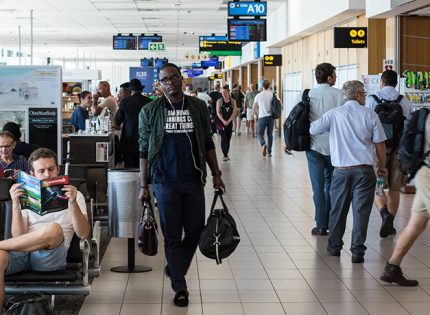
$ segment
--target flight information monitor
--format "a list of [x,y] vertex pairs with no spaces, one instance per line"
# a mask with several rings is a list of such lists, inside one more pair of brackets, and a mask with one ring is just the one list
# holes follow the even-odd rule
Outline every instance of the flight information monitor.
[[241,56],[242,52],[242,43],[238,41],[229,41],[226,36],[199,36],[199,52],[207,52],[211,54],[209,55],[216,56]]
[[218,66],[219,60],[217,56],[213,56],[215,57],[210,57],[210,59],[209,60],[201,61],[201,67],[216,67]]
[[155,42],[162,42],[162,36],[156,35],[147,36],[143,35],[140,35],[138,38],[138,49],[141,50],[149,50],[149,47],[150,43]]
[[116,50],[136,50],[137,37],[133,35],[114,35],[113,38],[113,49]]
[[267,27],[265,19],[228,19],[228,40],[233,41],[258,41],[266,41],[266,33]]

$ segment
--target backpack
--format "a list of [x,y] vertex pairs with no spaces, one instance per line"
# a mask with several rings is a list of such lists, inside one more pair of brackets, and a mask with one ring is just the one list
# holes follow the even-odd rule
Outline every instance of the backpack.
[[310,135],[309,131],[310,127],[309,113],[310,111],[310,100],[308,94],[310,90],[309,89],[305,89],[302,96],[302,100],[294,107],[286,119],[283,126],[284,138],[286,145],[289,150],[300,151],[305,151],[310,149]]
[[273,119],[277,119],[281,117],[282,107],[282,105],[280,101],[277,97],[275,93],[273,93],[273,97],[271,103],[271,116]]
[[29,315],[33,314],[42,315],[55,315],[56,313],[50,305],[47,299],[41,295],[37,293],[26,293],[22,295],[15,296],[10,299],[10,303],[12,304],[4,314],[7,315]]
[[407,181],[409,182],[415,175],[419,169],[424,164],[424,160],[430,153],[430,151],[424,153],[425,128],[427,115],[430,113],[430,109],[426,108],[421,108],[410,113],[406,120],[402,136],[400,141],[398,153],[402,168],[406,170],[409,175]]
[[403,99],[403,95],[399,95],[397,99],[393,101],[387,101],[379,98],[375,95],[371,95],[378,104],[375,108],[375,112],[376,112],[383,126],[385,134],[387,138],[386,142],[385,142],[387,149],[396,150],[398,147],[403,130],[404,122],[403,110],[399,102]]

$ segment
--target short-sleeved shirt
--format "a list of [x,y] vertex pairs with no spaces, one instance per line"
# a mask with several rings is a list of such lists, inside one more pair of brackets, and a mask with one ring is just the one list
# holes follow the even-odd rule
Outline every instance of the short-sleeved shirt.
[[[426,119],[425,132],[424,152],[424,153],[429,151],[430,149],[430,114],[428,114]],[[424,162],[429,166],[430,166],[430,156],[427,156],[427,157]]]
[[8,164],[2,160],[0,160],[0,164],[4,171],[5,170],[11,169],[14,170],[20,170],[30,174],[30,170],[27,159],[24,156],[20,155],[13,154],[12,157],[13,161],[12,162]]
[[244,101],[246,106],[248,109],[252,109],[253,108],[253,104],[255,99],[255,97],[259,92],[260,91],[256,91],[250,92],[248,91],[245,95]]
[[[28,218],[29,228],[29,232],[35,231],[48,224],[53,223],[58,223],[61,227],[63,231],[64,237],[64,244],[67,250],[68,249],[74,233],[74,229],[72,223],[72,213],[70,207],[66,209],[61,211],[45,214],[44,216],[40,216],[32,211],[27,209],[22,209],[22,214],[24,218]],[[77,203],[83,214],[87,215],[87,210],[86,206],[85,199],[82,193],[78,191],[76,199]]]
[[[400,94],[394,87],[390,86],[385,86],[387,87],[384,87],[379,91],[374,94],[380,99],[387,101],[393,101],[397,100]],[[403,110],[403,114],[405,118],[408,116],[412,109],[412,105],[406,97],[403,97],[400,102],[400,104]],[[373,111],[378,104],[376,100],[371,96],[367,96],[366,102],[365,106],[371,108]]]
[[238,90],[233,90],[231,94],[231,96],[236,102],[236,103],[237,108],[242,108],[243,106],[243,104],[244,96],[242,92]]
[[[111,113],[110,120],[111,118],[112,125],[114,125],[114,116],[115,118],[118,107],[117,109],[117,103],[115,99],[111,94],[110,96],[104,99],[99,105],[99,106],[103,108],[107,108]],[[103,113],[99,114],[102,115],[102,114]]]
[[331,110],[326,113],[319,119],[311,123],[310,133],[314,135],[329,132],[330,152],[332,165],[336,167],[345,167],[359,165],[367,165],[372,166],[374,163],[373,151],[374,147],[374,143],[379,143],[386,140],[384,129],[376,113],[372,110],[361,105],[357,101],[349,100],[344,105]]
[[200,92],[197,94],[197,98],[201,99],[202,100],[206,103],[207,106],[209,106],[209,101],[211,101],[211,97],[206,93],[202,92]]
[[75,131],[81,130],[85,130],[85,120],[88,119],[89,119],[89,112],[80,106],[78,106],[74,111],[70,119],[70,123],[75,127]]
[[269,116],[271,116],[271,104],[273,97],[273,92],[268,90],[264,90],[260,92],[260,93],[256,95],[253,102],[258,104],[258,117],[261,118]]
[[172,104],[166,102],[166,109],[167,111],[162,148],[160,154],[151,171],[153,183],[179,183],[200,180],[199,172],[196,167],[200,168],[197,142],[194,130],[194,126],[188,109],[187,102],[180,102]]

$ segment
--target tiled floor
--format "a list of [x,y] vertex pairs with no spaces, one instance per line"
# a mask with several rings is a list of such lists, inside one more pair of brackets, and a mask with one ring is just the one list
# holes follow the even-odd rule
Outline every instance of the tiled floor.
[[[219,161],[227,189],[226,200],[230,210],[236,219],[242,239],[235,253],[218,266],[198,253],[187,276],[190,295],[190,305],[186,308],[175,307],[172,302],[174,296],[168,279],[163,276],[164,259],[161,243],[157,257],[148,257],[136,252],[136,264],[151,266],[153,271],[146,273],[124,274],[110,272],[112,266],[126,265],[127,259],[127,239],[112,239],[102,262],[102,276],[93,282],[91,295],[87,297],[80,313],[84,315],[102,314],[107,315],[161,314],[216,315],[264,315],[377,314],[389,315],[412,314],[430,314],[430,235],[427,230],[419,239],[402,265],[406,275],[420,280],[420,286],[415,288],[402,288],[392,285],[382,284],[378,279],[387,258],[391,253],[396,238],[380,239],[378,232],[381,220],[377,211],[373,210],[368,231],[367,250],[364,264],[352,264],[349,248],[352,217],[348,217],[348,229],[344,239],[346,245],[340,257],[330,257],[326,251],[327,237],[316,237],[309,234],[314,225],[312,196],[304,153],[296,153],[292,156],[283,155],[281,139],[275,138],[273,157],[262,157],[256,138],[244,134],[232,136],[230,162]],[[396,229],[400,232],[407,222],[413,195],[402,195],[400,210],[395,222]],[[208,208],[212,198],[213,191],[210,184],[206,186],[206,193]],[[220,155],[218,139],[217,150]]]

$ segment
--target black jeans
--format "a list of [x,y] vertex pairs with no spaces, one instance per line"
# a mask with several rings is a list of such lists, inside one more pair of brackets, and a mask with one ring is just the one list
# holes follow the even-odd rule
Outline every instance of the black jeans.
[[[171,276],[172,286],[175,292],[182,290],[187,289],[185,275],[190,266],[198,244],[199,238],[205,222],[205,202],[203,186],[199,181],[187,182],[178,184],[164,183],[153,184],[154,194],[156,198],[160,216],[160,223],[164,238],[165,253],[169,271]],[[185,232],[183,238],[183,231]]]
[[232,123],[228,124],[230,125],[224,126],[224,130],[219,131],[219,133],[221,137],[221,147],[224,157],[228,156],[229,149],[230,147],[230,143],[232,135],[233,125]]

